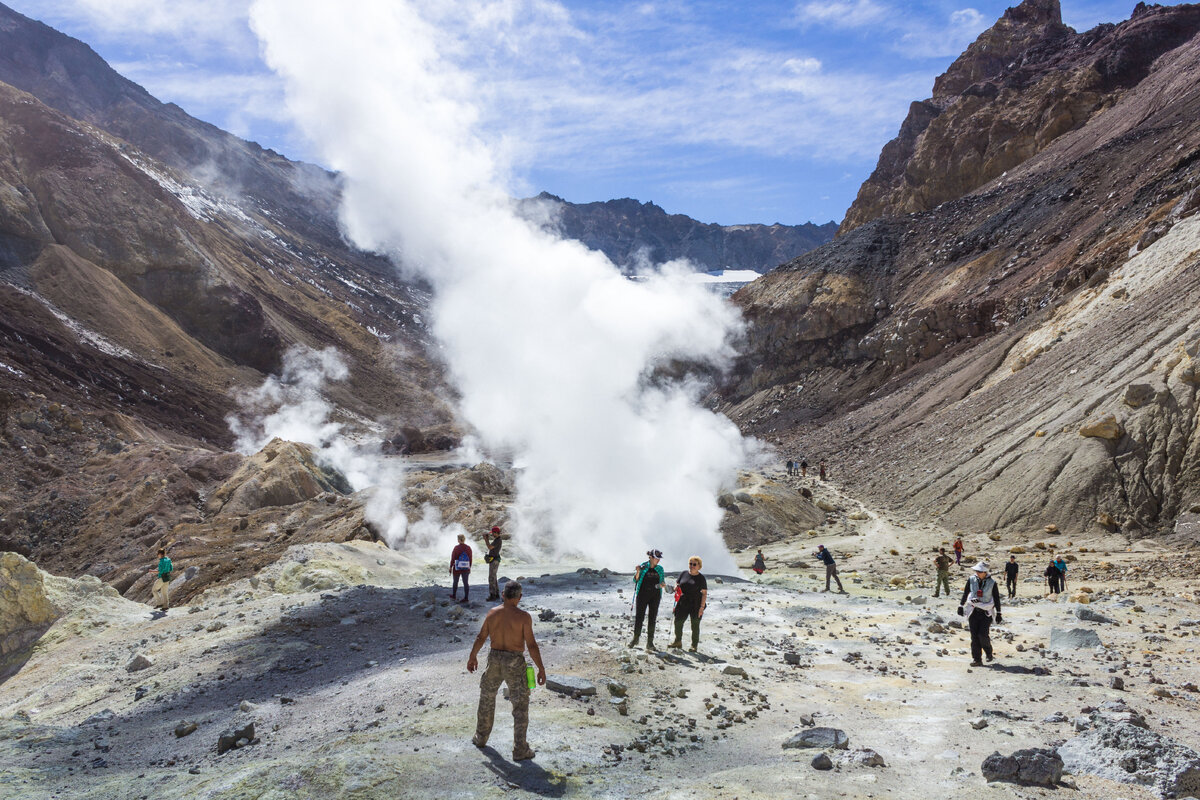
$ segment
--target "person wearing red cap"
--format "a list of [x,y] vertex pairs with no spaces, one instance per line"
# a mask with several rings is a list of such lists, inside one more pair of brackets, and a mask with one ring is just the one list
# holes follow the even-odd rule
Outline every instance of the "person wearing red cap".
[[502,543],[501,528],[492,526],[490,533],[491,540],[485,558],[489,566],[489,592],[488,601],[499,600],[501,596],[498,585],[498,573]]

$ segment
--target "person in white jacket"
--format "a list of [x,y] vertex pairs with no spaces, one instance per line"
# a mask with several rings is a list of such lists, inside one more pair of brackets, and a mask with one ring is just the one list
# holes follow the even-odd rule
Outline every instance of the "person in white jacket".
[[967,617],[971,638],[972,666],[982,666],[984,654],[988,662],[994,661],[993,647],[990,638],[990,627],[993,621],[1002,624],[1000,592],[997,583],[990,575],[990,567],[986,561],[980,561],[973,568],[974,573],[967,581],[958,609],[958,615]]

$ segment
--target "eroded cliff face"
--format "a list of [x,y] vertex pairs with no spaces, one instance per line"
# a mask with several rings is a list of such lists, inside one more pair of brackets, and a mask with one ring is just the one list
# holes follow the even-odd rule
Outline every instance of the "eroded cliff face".
[[[1200,338],[1200,252],[1191,245],[1200,195],[1200,6],[1140,7],[1131,20],[1076,36],[1057,25],[1057,4],[1025,5],[1011,11],[939,80],[935,98],[952,98],[945,108],[924,107],[929,117],[898,182],[877,197],[882,212],[862,215],[838,239],[754,282],[735,295],[750,322],[746,355],[724,389],[728,411],[751,431],[798,451],[827,453],[844,464],[837,476],[885,501],[919,507],[958,525],[1007,528],[1054,523],[1066,531],[1104,524],[1142,532],[1169,529],[1175,518],[1198,502],[1194,351]],[[1019,129],[996,120],[1017,111],[1094,102],[1101,106],[1043,143],[1033,128],[1021,128],[1031,147],[1005,149]],[[994,95],[966,92],[1005,59]],[[939,140],[947,178],[923,159]],[[987,153],[1008,153],[1004,167],[988,180]],[[1114,419],[1105,436],[1079,434],[1110,414]],[[1009,51],[1013,30],[1023,30],[1027,52]],[[859,199],[882,188],[877,171]],[[964,157],[955,140],[981,145]]]
[[1148,7],[1139,4],[1131,20],[1118,26],[1104,25],[1080,34],[1062,24],[1058,0],[1027,0],[1007,13],[977,40],[935,82],[931,99],[914,102],[897,138],[884,147],[876,170],[861,188],[838,233],[844,234],[873,219],[925,211],[972,191],[1028,160],[1058,139],[1112,106],[1146,77],[1156,59],[1191,38],[1200,26],[1200,14],[1193,9]]

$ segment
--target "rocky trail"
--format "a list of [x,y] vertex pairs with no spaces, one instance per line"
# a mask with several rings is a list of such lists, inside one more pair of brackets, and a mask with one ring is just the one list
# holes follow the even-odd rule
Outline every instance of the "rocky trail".
[[[501,698],[489,748],[471,746],[478,682],[464,667],[485,606],[480,589],[470,607],[451,603],[440,569],[368,542],[302,545],[251,579],[212,589],[164,616],[106,591],[88,593],[44,634],[19,672],[0,685],[0,793],[23,798],[499,797],[513,792],[554,797],[924,797],[966,790],[981,796],[1057,796],[1054,789],[985,781],[981,767],[989,754],[1065,745],[1073,797],[1185,797],[1200,776],[1200,673],[1194,656],[1200,613],[1188,570],[1136,572],[1173,557],[1142,540],[1135,550],[1105,541],[1108,578],[1070,582],[1087,603],[1043,599],[1038,557],[1020,556],[1027,577],[993,633],[998,661],[985,668],[969,668],[968,639],[951,599],[932,597],[931,549],[953,537],[931,524],[889,520],[841,495],[833,485],[778,476],[832,507],[820,531],[792,531],[763,547],[769,569],[765,576],[712,576],[699,653],[630,649],[630,576],[581,565],[507,561],[502,574],[525,579],[524,607],[531,612],[552,682],[532,693],[530,737],[537,759],[514,765],[506,701]],[[819,593],[815,542],[831,547],[850,595]],[[999,563],[1012,545],[968,537],[968,553]],[[1095,575],[1090,546],[1055,547],[1080,553],[1072,569]],[[669,599],[658,624],[658,646],[669,643]],[[684,560],[668,554],[668,576]]]

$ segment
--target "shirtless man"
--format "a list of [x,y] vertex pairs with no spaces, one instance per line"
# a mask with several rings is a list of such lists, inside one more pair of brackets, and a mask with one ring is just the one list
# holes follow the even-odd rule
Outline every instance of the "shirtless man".
[[532,759],[535,755],[527,742],[529,691],[527,683],[524,651],[527,646],[530,656],[537,668],[537,684],[545,685],[546,675],[538,645],[534,637],[531,615],[518,608],[523,589],[516,581],[509,581],[502,590],[503,604],[489,611],[471,650],[467,663],[467,670],[473,673],[478,667],[477,656],[485,641],[492,639],[486,667],[481,678],[481,689],[477,717],[477,729],[472,741],[479,748],[485,747],[493,725],[497,692],[502,682],[506,683],[513,708],[514,730],[513,758],[517,761]]

